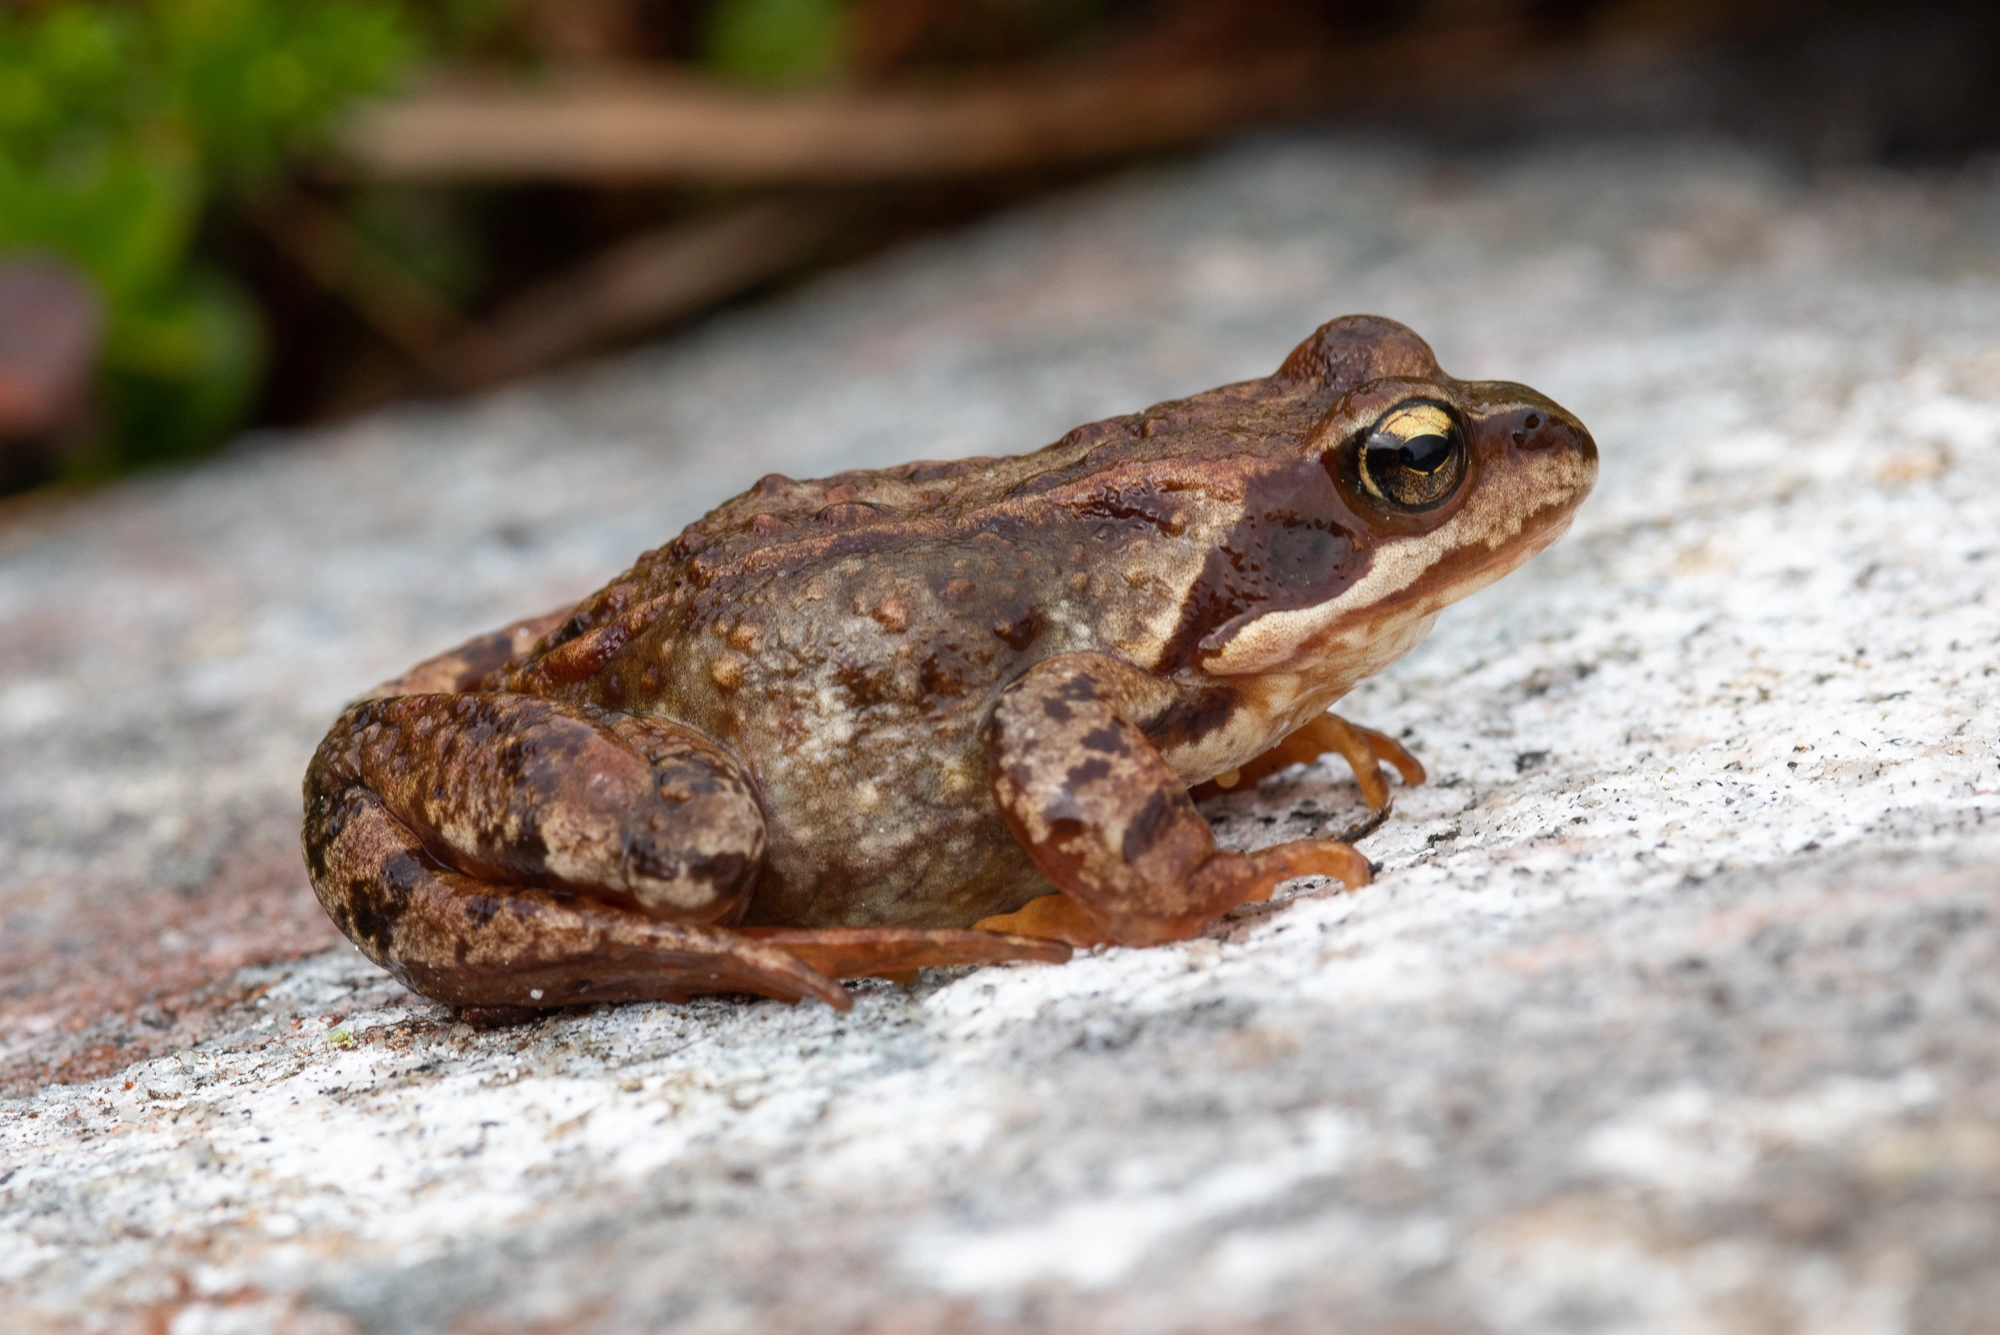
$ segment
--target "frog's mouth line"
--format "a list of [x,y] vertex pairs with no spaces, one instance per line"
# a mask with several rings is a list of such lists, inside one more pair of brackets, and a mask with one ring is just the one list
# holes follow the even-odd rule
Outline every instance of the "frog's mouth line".
[[[1559,500],[1516,517],[1510,525],[1480,524],[1485,533],[1472,533],[1476,519],[1462,525],[1457,518],[1421,542],[1386,545],[1376,550],[1368,571],[1338,598],[1317,606],[1270,612],[1244,624],[1225,646],[1200,666],[1211,675],[1230,676],[1309,669],[1369,657],[1371,645],[1382,640],[1391,624],[1434,618],[1443,608],[1503,577],[1560,539],[1570,526],[1588,487],[1587,481]],[[1447,555],[1429,560],[1440,549]]]

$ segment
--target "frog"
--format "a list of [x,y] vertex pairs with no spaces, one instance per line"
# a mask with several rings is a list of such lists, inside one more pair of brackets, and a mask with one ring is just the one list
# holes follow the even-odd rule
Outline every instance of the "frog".
[[504,1012],[729,994],[852,1006],[846,979],[910,979],[922,968],[1068,960],[1077,948],[1166,946],[1210,932],[1230,912],[1304,876],[1358,890],[1375,870],[1353,841],[1319,836],[1247,851],[1221,848],[1195,800],[1332,752],[1347,761],[1369,806],[1388,811],[1388,769],[1417,784],[1425,771],[1398,740],[1331,712],[1342,696],[1416,647],[1445,607],[1508,573],[1561,537],[1595,481],[1597,445],[1576,416],[1524,384],[1451,378],[1416,332],[1385,317],[1356,315],[1322,324],[1271,373],[1077,427],[1041,450],[792,479],[773,473],[714,509],[576,604],[520,620],[432,657],[354,701],[332,724],[304,776],[303,852],[313,889],[335,924],[363,953],[416,993],[456,1007]]

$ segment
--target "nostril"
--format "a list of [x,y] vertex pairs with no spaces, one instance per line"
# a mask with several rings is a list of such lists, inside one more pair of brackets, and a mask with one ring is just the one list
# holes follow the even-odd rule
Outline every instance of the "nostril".
[[1560,445],[1565,435],[1557,421],[1536,412],[1529,412],[1518,420],[1518,424],[1511,434],[1515,447],[1533,451],[1539,451]]

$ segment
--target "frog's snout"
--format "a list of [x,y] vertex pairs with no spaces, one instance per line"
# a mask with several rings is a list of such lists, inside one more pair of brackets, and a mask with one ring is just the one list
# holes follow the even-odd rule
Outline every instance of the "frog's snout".
[[1570,506],[1580,503],[1592,488],[1598,471],[1598,451],[1592,435],[1575,416],[1535,395],[1535,399],[1506,411],[1494,426],[1506,452],[1553,497],[1562,494]]
[[1510,432],[1512,442],[1516,448],[1531,452],[1561,450],[1595,464],[1597,451],[1593,438],[1581,423],[1565,414],[1545,410],[1531,409],[1522,413]]

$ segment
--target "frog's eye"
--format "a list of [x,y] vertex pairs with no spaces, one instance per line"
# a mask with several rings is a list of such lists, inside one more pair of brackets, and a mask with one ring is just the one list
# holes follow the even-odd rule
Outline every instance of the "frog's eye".
[[1385,414],[1361,441],[1357,461],[1360,482],[1371,496],[1398,510],[1417,511],[1432,508],[1452,496],[1465,473],[1466,451],[1463,434],[1454,416],[1444,407],[1427,401],[1401,404]]

